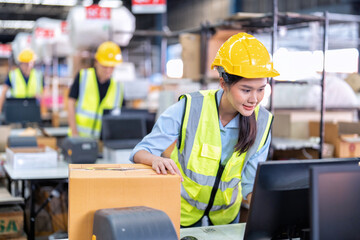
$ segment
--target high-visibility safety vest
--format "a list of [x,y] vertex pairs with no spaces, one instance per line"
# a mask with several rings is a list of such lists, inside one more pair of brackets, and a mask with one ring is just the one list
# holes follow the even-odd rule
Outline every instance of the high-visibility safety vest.
[[34,69],[33,68],[30,72],[29,78],[27,84],[20,69],[18,68],[9,72],[9,79],[11,83],[11,93],[12,97],[19,98],[31,98],[42,93],[43,89],[42,74],[38,71]]
[[189,226],[195,223],[205,215],[207,215],[213,224],[217,225],[230,223],[236,218],[239,212],[242,199],[241,188],[241,180],[242,172],[249,158],[263,147],[265,143],[269,133],[273,117],[265,108],[258,106],[255,110],[255,114],[257,125],[257,133],[255,142],[249,150],[239,156],[235,151],[224,167],[220,161],[222,148],[216,94],[217,90],[206,90],[197,92],[183,95],[186,101],[185,110],[177,145],[172,152],[171,157],[175,162],[180,170],[184,179],[181,185],[181,226]]
[[[122,104],[123,98],[123,87],[121,83],[116,81],[111,78],[109,86],[106,94],[100,103],[99,89],[96,76],[95,70],[93,67],[88,69],[81,69],[79,77],[79,96],[76,102],[76,125],[79,135],[79,136],[86,137],[100,138],[103,110],[108,109],[120,108]],[[69,133],[71,137],[71,130]]]

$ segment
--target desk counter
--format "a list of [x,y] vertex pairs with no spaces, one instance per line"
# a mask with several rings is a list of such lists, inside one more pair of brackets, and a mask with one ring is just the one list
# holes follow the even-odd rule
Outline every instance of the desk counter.
[[[49,134],[49,136],[54,137],[66,137],[68,133],[68,127],[46,127],[44,128],[45,132]],[[10,135],[13,136],[17,136],[21,134],[24,130],[25,129],[20,128],[18,129],[11,129]],[[41,135],[41,133],[39,129],[37,129],[38,135]]]
[[[239,240],[243,239],[245,231],[245,227],[246,225],[245,223],[242,223],[238,224],[220,225],[214,226],[198,227],[188,228],[184,228],[180,229],[180,240],[183,238],[187,240]],[[189,238],[185,238],[185,237],[189,236]],[[190,237],[194,237],[195,238],[190,238]]]

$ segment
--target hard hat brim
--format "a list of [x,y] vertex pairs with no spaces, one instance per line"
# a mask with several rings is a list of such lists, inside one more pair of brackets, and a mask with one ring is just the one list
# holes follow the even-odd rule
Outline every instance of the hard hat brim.
[[211,66],[211,69],[213,69],[217,66],[222,66],[224,69],[226,73],[230,74],[235,75],[246,78],[263,78],[276,77],[280,75],[278,71],[273,68],[271,69],[261,68],[255,69],[257,68],[252,69],[252,71],[241,71],[241,73],[238,71],[233,71],[225,66],[221,65],[218,65],[213,63]]
[[19,63],[30,63],[35,61],[33,60],[20,60],[19,58],[17,59]]
[[121,61],[116,61],[118,62],[110,61],[99,61],[97,58],[97,62],[98,61],[100,65],[107,67],[114,67],[120,64],[121,63],[123,62]]

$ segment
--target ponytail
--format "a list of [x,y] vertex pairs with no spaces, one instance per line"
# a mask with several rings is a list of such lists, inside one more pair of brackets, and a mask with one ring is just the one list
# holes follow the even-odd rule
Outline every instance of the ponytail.
[[257,126],[255,116],[255,112],[253,112],[253,114],[247,117],[240,114],[239,115],[239,132],[238,141],[234,148],[239,154],[240,155],[248,150],[254,143],[256,138],[257,130]]

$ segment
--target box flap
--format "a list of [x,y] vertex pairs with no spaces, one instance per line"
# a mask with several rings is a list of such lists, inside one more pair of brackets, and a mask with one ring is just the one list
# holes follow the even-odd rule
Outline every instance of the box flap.
[[339,135],[342,134],[359,134],[360,136],[360,123],[356,122],[340,122],[338,123],[339,129]]
[[152,167],[147,165],[141,164],[69,164],[69,170],[78,169],[85,169],[92,168],[96,169],[109,168],[122,168],[127,169],[131,168],[146,169],[152,169]]
[[[126,178],[137,177],[135,178],[162,177],[166,175],[158,174],[149,166],[141,164],[69,164],[69,178],[90,178],[88,179],[97,178]],[[176,178],[180,176],[176,175],[169,174],[166,176]]]

